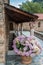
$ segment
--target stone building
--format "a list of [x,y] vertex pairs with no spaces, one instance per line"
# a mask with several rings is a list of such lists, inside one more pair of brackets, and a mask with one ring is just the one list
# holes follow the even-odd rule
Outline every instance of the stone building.
[[[40,14],[34,14],[37,15],[39,17],[37,21],[36,21],[34,25],[35,27],[34,26],[35,31],[42,32],[43,32],[43,14],[39,13]],[[29,23],[28,24],[26,23],[23,24],[23,29],[26,30],[30,30]]]
[[[9,5],[9,0],[0,0],[0,63],[3,63],[5,65],[6,62],[6,55],[8,50],[8,44],[9,44],[9,31],[10,31],[10,27],[12,31],[12,29],[15,30],[14,28],[18,29],[18,23],[22,23],[27,21],[27,22],[34,21],[38,18],[38,16],[28,13]],[[22,29],[22,24],[21,24],[21,29]],[[4,4],[4,3],[8,3],[8,4]],[[16,27],[14,26],[17,25]],[[12,23],[13,22],[13,23]],[[15,23],[14,23],[15,22]],[[17,27],[17,28],[16,28]]]
[[36,22],[35,26],[35,30],[41,32],[43,32],[43,13],[41,14],[40,12],[39,14],[35,14],[39,17],[38,20]]

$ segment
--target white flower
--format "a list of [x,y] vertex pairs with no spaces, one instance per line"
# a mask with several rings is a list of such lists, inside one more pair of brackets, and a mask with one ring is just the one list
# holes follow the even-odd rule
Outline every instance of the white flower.
[[26,51],[27,49],[27,47],[24,47],[23,50]]
[[31,40],[30,43],[34,44],[36,42],[33,40]]
[[38,52],[39,50],[39,48],[35,45],[34,44],[34,48],[33,52]]

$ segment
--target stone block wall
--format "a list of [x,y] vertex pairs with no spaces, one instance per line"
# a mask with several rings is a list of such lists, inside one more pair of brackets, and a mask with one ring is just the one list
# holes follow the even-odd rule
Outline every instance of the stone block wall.
[[[37,31],[43,32],[43,20],[37,20],[34,25],[34,29]],[[23,29],[26,30],[30,30],[29,23],[25,22],[27,23],[23,23]],[[38,27],[38,22],[40,22],[40,27]]]
[[6,49],[7,40],[6,33],[6,27],[5,18],[4,5],[5,2],[8,3],[8,0],[0,0],[0,63],[5,63],[5,61]]

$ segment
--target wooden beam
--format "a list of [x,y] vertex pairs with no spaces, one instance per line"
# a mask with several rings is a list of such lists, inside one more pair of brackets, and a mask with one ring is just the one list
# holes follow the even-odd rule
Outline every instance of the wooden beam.
[[38,17],[38,16],[31,14],[30,13],[19,9],[15,7],[8,4],[5,4],[5,8],[6,8],[14,12],[17,12],[26,16],[31,17],[35,19],[39,18]]

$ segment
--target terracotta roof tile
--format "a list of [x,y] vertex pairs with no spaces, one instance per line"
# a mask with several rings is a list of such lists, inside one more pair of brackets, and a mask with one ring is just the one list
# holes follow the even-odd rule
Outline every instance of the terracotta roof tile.
[[40,17],[37,19],[42,20],[43,20],[43,13],[41,14],[42,13],[38,14],[34,14]]

